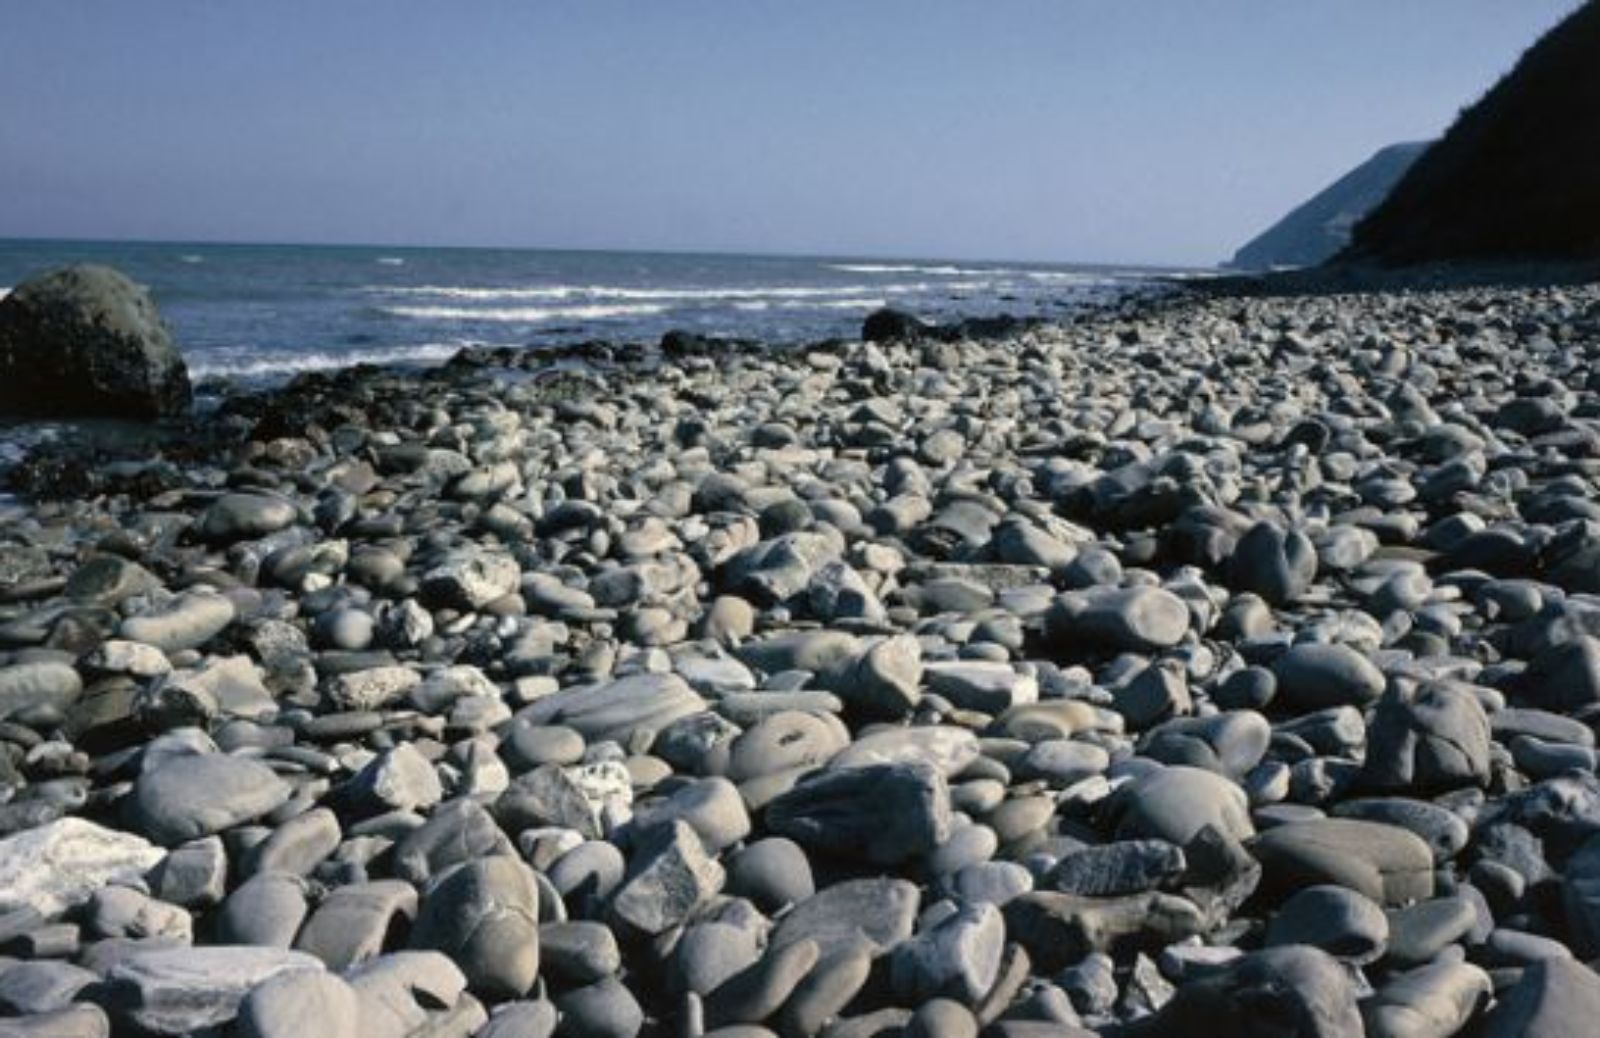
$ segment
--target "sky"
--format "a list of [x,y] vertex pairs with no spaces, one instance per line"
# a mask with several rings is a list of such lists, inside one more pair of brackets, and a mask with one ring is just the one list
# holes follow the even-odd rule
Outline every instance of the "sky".
[[1578,0],[437,0],[6,0],[0,43],[0,237],[615,248],[1210,265],[1385,144],[1437,135]]

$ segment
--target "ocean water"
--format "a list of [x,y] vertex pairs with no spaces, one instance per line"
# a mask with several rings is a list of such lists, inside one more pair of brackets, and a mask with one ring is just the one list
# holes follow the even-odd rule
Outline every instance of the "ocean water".
[[790,343],[858,334],[864,316],[889,304],[931,320],[998,314],[1060,316],[1091,301],[1142,288],[1169,271],[1084,266],[802,257],[495,249],[0,241],[0,292],[39,272],[77,261],[112,264],[151,291],[195,377],[258,385],[300,372],[364,363],[423,365],[445,361],[465,344],[553,347],[584,340],[655,341],[669,329]]

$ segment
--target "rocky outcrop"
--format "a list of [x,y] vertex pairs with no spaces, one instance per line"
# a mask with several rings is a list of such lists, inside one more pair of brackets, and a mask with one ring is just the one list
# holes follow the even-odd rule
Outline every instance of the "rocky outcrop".
[[191,391],[187,369],[147,292],[114,269],[95,265],[78,265],[51,272],[25,282],[0,300],[0,414],[40,417],[107,417],[146,419],[181,414],[189,408]]

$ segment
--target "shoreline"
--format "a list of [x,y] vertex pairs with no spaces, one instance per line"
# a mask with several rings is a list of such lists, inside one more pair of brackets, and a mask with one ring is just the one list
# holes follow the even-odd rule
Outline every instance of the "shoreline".
[[[1363,1020],[1430,1013],[1440,1035],[1503,1027],[1552,991],[1600,989],[1573,956],[1592,955],[1590,875],[1600,846],[1600,494],[1600,284],[1338,293],[1263,295],[1203,282],[1087,308],[1063,322],[972,320],[938,331],[875,316],[875,342],[838,340],[786,349],[681,336],[657,345],[591,343],[562,353],[468,348],[435,369],[315,372],[133,440],[112,424],[24,463],[22,479],[66,493],[6,506],[0,533],[0,856],[24,871],[0,892],[8,953],[85,980],[50,1009],[173,1034],[260,1011],[244,992],[335,992],[316,1004],[350,1016],[393,1011],[436,1034],[548,1034],[558,1011],[570,1029],[699,1037],[742,1024],[786,1035],[864,1035],[945,1020],[974,1033],[1118,1036],[1244,1028],[1270,988],[1274,1012],[1360,1034]],[[79,870],[26,869],[74,839],[102,848]]]

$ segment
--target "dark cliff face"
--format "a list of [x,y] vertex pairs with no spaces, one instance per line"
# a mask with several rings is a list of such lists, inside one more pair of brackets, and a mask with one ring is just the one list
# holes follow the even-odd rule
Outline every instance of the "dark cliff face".
[[1416,162],[1380,206],[1356,227],[1352,244],[1339,258],[1390,265],[1446,261],[1585,261],[1600,258],[1600,0],[1590,0],[1528,50],[1513,69],[1478,102],[1463,112],[1445,136]]
[[1429,144],[1425,142],[1396,144],[1386,147],[1290,212],[1278,222],[1238,250],[1226,266],[1243,270],[1264,270],[1276,267],[1316,266],[1334,256],[1350,242],[1353,225],[1379,204]]

